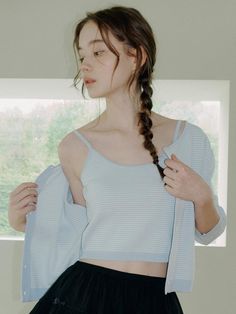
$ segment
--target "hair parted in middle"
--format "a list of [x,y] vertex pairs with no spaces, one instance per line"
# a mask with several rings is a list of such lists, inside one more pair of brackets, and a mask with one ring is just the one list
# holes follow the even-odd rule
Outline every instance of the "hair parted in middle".
[[[130,88],[134,80],[136,80],[135,90],[140,96],[140,108],[138,113],[138,125],[142,125],[139,129],[139,133],[144,136],[144,140],[143,144],[144,148],[148,150],[153,159],[153,163],[157,166],[162,180],[164,176],[163,171],[164,169],[159,165],[159,161],[156,149],[152,142],[153,134],[151,130],[152,125],[151,112],[153,106],[152,99],[153,90],[151,86],[156,58],[157,49],[153,32],[151,26],[137,9],[131,7],[119,6],[114,6],[94,12],[87,12],[86,17],[79,21],[75,29],[73,45],[75,56],[79,46],[79,36],[83,27],[87,22],[92,21],[96,24],[107,47],[116,55],[117,59],[113,73],[113,75],[119,63],[119,54],[109,40],[108,35],[109,32],[119,41],[128,47],[135,49],[137,60],[135,72],[130,77],[128,83],[128,89],[130,92]],[[81,79],[77,58],[76,59],[78,71],[73,81],[73,86],[77,89],[77,85]],[[142,48],[146,55],[146,60],[142,65],[143,53]],[[82,85],[82,94],[84,98],[84,82]]]

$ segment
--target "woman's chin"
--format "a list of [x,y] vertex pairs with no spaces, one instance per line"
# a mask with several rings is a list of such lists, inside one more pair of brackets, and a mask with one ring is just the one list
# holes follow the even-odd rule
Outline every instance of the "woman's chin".
[[106,93],[97,92],[89,90],[88,89],[88,94],[90,98],[101,98],[106,97]]

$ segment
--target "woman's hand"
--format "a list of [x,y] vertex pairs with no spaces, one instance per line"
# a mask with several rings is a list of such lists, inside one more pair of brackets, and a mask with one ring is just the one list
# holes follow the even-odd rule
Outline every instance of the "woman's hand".
[[191,168],[185,164],[180,160],[173,154],[172,154],[170,159],[165,160],[166,167],[163,172],[165,175],[163,180],[166,184],[164,185],[167,191],[174,196],[183,199],[192,201],[196,204],[201,204],[210,200],[213,196],[211,188],[201,176]]
[[37,184],[32,182],[24,182],[18,186],[9,194],[8,213],[8,218],[10,226],[14,229],[18,231],[24,232],[25,230],[26,218],[26,214],[31,211],[36,209],[36,206],[38,193],[36,189],[37,188]]

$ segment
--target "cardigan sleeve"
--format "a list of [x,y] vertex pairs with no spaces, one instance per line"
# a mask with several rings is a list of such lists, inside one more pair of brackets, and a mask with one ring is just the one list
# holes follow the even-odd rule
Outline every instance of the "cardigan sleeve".
[[[214,192],[213,195],[214,203],[220,218],[217,224],[210,230],[206,233],[200,233],[195,227],[195,240],[200,243],[206,245],[207,245],[212,242],[221,235],[224,231],[226,226],[227,220],[226,214],[224,209],[220,206],[218,201],[218,197]],[[200,171],[200,174],[212,189],[212,177],[214,173],[215,165],[215,158],[208,136],[204,133],[206,132],[202,131],[204,144],[203,147],[203,151],[202,158],[203,158]]]

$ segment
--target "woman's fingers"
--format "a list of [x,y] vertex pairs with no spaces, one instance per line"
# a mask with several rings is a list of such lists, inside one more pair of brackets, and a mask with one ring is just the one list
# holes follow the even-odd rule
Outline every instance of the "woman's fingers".
[[18,186],[9,194],[8,215],[9,222],[12,227],[17,230],[20,230],[21,226],[26,222],[26,214],[30,212],[31,211],[36,209],[37,199],[38,193],[36,189],[37,188],[37,184],[30,182],[23,182]]
[[26,203],[24,202],[34,201],[35,197],[36,197],[37,200],[38,192],[36,189],[36,188],[29,187],[25,187],[24,189],[17,193],[18,194],[13,195],[12,200],[12,205],[16,205],[19,204],[19,206],[25,206]]
[[15,188],[10,194],[10,195],[14,197],[16,196],[23,191],[27,189],[34,188],[34,189],[37,188],[37,184],[33,182],[24,182],[22,183]]
[[32,194],[25,197],[19,201],[14,203],[11,207],[18,211],[23,209],[24,208],[29,205],[35,205],[37,202],[37,196]]

